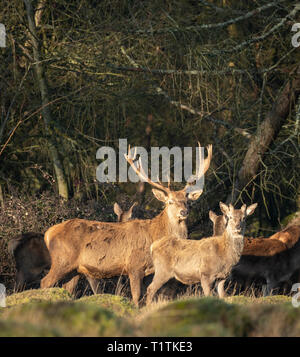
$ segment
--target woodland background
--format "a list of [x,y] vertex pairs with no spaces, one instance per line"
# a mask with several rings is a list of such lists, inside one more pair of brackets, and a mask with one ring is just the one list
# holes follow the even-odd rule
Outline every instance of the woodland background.
[[[300,10],[296,1],[176,0],[168,1],[106,0],[100,1],[68,0],[12,0],[0,2],[0,23],[5,24],[7,34],[6,47],[0,49],[0,277],[9,287],[14,271],[12,260],[6,249],[7,240],[13,235],[28,231],[43,231],[63,219],[78,217],[101,220],[115,220],[111,206],[116,200],[126,209],[135,199],[140,203],[135,217],[153,217],[161,208],[147,185],[125,184],[101,184],[96,179],[96,150],[102,146],[110,146],[118,150],[118,138],[126,138],[131,146],[142,146],[148,149],[152,146],[180,147],[213,144],[213,160],[205,178],[205,190],[198,202],[192,207],[189,223],[190,231],[200,230],[204,237],[213,230],[207,215],[210,208],[219,214],[218,201],[229,202],[238,205],[259,202],[255,217],[249,223],[248,234],[269,236],[282,227],[293,214],[300,210],[300,47],[294,48],[291,43],[293,23],[300,22]],[[182,185],[174,184],[176,190]]]

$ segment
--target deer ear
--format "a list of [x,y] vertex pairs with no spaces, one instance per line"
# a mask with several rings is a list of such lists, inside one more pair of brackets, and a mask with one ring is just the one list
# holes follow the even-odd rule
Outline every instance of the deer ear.
[[255,203],[251,205],[246,209],[246,212],[247,216],[252,215],[250,214],[254,214],[253,213],[256,208],[258,204],[259,203]]
[[138,205],[138,202],[134,202],[130,208],[131,210],[136,206]]
[[119,217],[123,212],[119,205],[117,204],[119,203],[114,203],[114,208],[113,206],[114,210],[114,213]]
[[196,191],[195,191],[188,193],[188,197],[187,195],[188,200],[196,201],[199,198],[203,192],[203,190],[198,190]]
[[214,223],[217,217],[217,216],[211,209],[209,212],[209,216],[210,220]]
[[228,206],[222,202],[219,202],[219,204],[221,211],[224,215],[227,215],[229,210]]
[[131,207],[130,207],[128,211],[131,213],[132,213],[133,209],[138,203],[136,202],[134,202]]
[[246,208],[247,208],[246,204],[243,204],[241,208],[240,209],[244,214],[246,212]]
[[152,191],[154,195],[159,201],[166,202],[168,198],[168,195],[162,191],[157,189],[152,189]]

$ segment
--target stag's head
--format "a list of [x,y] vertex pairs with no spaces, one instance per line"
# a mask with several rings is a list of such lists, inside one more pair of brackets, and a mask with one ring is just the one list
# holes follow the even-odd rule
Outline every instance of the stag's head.
[[246,217],[247,218],[250,214],[251,216],[255,210],[256,206],[257,208],[257,203],[255,203],[251,205],[247,208],[246,204],[245,204],[239,209],[234,209],[233,205],[231,204],[228,206],[220,201],[220,208],[223,214],[223,216],[225,220],[225,228],[228,232],[240,234],[244,235]]
[[[170,181],[166,187],[160,182],[155,182],[151,180],[142,168],[141,158],[138,162],[138,167],[134,163],[136,152],[132,156],[129,145],[128,155],[124,156],[135,172],[142,180],[147,182],[154,187],[152,191],[154,195],[157,199],[165,204],[165,209],[171,221],[177,220],[178,221],[184,221],[187,219],[189,211],[188,206],[188,202],[197,200],[203,192],[201,189],[195,187],[195,182],[199,180],[206,172],[209,168],[212,156],[212,145],[207,146],[208,155],[204,162],[204,167],[201,169],[202,159],[200,155],[200,163],[198,166],[199,169],[196,175],[191,176],[187,181],[186,185],[183,189],[176,191],[170,189]],[[198,143],[198,144],[200,148],[200,143]]]

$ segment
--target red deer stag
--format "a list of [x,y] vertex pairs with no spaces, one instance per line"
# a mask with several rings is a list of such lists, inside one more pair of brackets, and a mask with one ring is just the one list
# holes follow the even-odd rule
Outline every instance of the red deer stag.
[[[95,279],[124,275],[128,274],[133,302],[138,305],[141,289],[141,282],[144,277],[154,272],[149,246],[163,235],[173,235],[180,238],[187,238],[187,228],[186,221],[188,214],[188,200],[198,200],[203,190],[196,190],[192,192],[186,192],[193,186],[195,179],[189,181],[183,190],[174,191],[160,183],[156,183],[149,179],[142,168],[140,159],[139,167],[135,166],[134,161],[136,155],[132,156],[129,148],[128,155],[125,155],[127,161],[139,177],[153,186],[152,192],[157,199],[165,203],[165,208],[160,214],[152,219],[134,220],[123,223],[114,223],[91,221],[80,219],[73,219],[51,227],[45,234],[45,241],[50,253],[52,263],[50,271],[40,284],[42,288],[50,287],[73,271],[83,274],[87,277]],[[196,180],[206,172],[210,165],[212,154],[212,146],[208,145],[208,155],[204,162],[203,173],[197,172]]]
[[[281,231],[276,233],[268,238],[245,238],[244,247],[240,261],[232,270],[231,279],[238,279],[246,280],[247,285],[255,279],[260,278],[264,279],[266,283],[266,289],[264,289],[264,295],[270,295],[273,289],[279,286],[280,283],[286,281],[291,278],[294,273],[297,273],[300,268],[300,217],[296,217],[293,221],[290,222],[286,228]],[[224,216],[220,215],[210,214],[210,217],[214,225],[214,230],[222,231],[222,225],[219,223],[224,220]]]
[[[49,253],[44,241],[44,234],[33,232],[19,234],[8,241],[8,250],[14,257],[16,266],[15,289],[18,291],[22,290],[27,286],[33,286],[38,283],[39,285],[43,274],[45,277],[45,271],[49,270],[51,265],[51,261]],[[118,222],[125,222],[131,219],[133,210],[133,208],[138,204],[135,202],[127,211],[122,210],[118,203],[114,203],[114,211],[118,218],[117,217]],[[74,291],[78,282],[79,275],[74,277],[71,281],[63,286],[72,294]],[[93,291],[97,290],[98,281],[90,278],[89,282]]]
[[151,251],[155,273],[153,280],[147,290],[147,305],[151,302],[158,289],[170,279],[175,278],[184,284],[191,284],[200,282],[204,292],[205,296],[210,295],[210,290],[213,283],[218,279],[222,279],[218,284],[218,291],[219,297],[224,297],[224,283],[232,268],[239,261],[244,245],[244,229],[246,217],[253,213],[258,203],[256,203],[246,208],[245,204],[240,209],[236,209],[231,205],[228,206],[220,201],[220,207],[225,217],[225,230],[223,234],[219,236],[215,236],[198,240],[182,240],[175,236],[168,235],[161,239],[154,242],[151,246]]

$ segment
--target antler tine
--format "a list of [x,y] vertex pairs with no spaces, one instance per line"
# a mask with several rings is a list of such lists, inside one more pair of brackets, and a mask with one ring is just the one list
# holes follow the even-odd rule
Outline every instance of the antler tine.
[[203,160],[202,152],[200,144],[200,142],[198,142],[199,152],[199,166],[198,171],[195,176],[192,175],[188,180],[186,185],[184,189],[182,190],[186,190],[188,187],[193,185],[195,181],[200,179],[202,175],[204,175],[208,169],[210,165],[212,156],[212,144],[210,144],[206,147],[208,152],[208,155],[204,162],[203,172],[201,176],[201,164]]
[[134,158],[133,159],[130,155],[130,144],[129,146],[129,155],[124,154],[125,158],[132,168],[137,175],[143,180],[147,182],[158,189],[163,191],[169,194],[170,190],[166,187],[161,184],[156,183],[149,179],[142,166],[141,157],[139,158],[138,163],[138,167],[136,167],[133,161],[136,156],[136,147],[135,150]]
[[205,158],[204,167],[203,174],[205,174],[209,167],[211,162],[212,154],[212,144],[209,144],[207,147],[208,155],[206,159]]
[[203,154],[201,148],[200,142],[198,140],[199,154],[199,163],[201,163],[197,166],[199,166],[198,168],[198,172],[196,174],[196,179],[200,177],[201,171],[201,165],[199,165],[203,162],[203,158],[204,158],[202,154]]
[[131,152],[131,148],[129,144],[128,149],[128,154],[126,155],[125,153],[125,158],[126,156],[130,159],[132,159],[132,161],[134,161],[136,157],[136,148],[135,146],[135,150],[132,157]]

